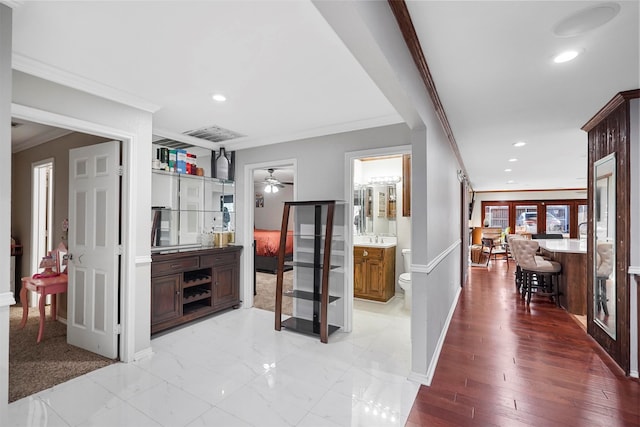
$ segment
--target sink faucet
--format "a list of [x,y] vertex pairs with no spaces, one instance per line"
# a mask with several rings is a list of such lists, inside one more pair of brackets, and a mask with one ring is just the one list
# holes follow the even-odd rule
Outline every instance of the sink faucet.
[[375,235],[375,243],[378,243],[378,235]]

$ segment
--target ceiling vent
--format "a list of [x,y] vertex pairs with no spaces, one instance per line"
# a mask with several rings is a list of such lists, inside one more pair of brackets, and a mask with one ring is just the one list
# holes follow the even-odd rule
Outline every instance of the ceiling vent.
[[[210,127],[184,132],[182,133],[185,135],[217,143],[245,136],[236,132],[216,126],[210,126]],[[166,138],[154,141],[155,144],[158,144],[171,149],[183,149],[192,147],[193,145],[185,143]]]
[[212,127],[203,128],[186,132],[184,133],[187,135],[207,140],[213,142],[221,142],[245,136],[233,131],[216,126],[210,126]]

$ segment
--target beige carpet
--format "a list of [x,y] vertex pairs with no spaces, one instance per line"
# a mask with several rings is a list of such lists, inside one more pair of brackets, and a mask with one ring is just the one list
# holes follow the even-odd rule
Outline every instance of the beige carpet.
[[[256,291],[257,293],[254,297],[254,307],[264,309],[264,310],[275,311],[275,305],[276,283],[277,275],[268,273],[256,272]],[[285,292],[293,288],[293,270],[284,272],[283,277],[283,289]],[[283,296],[282,309],[282,314],[292,315],[292,298]]]
[[40,344],[36,343],[39,325],[39,313],[37,308],[30,308],[28,321],[24,329],[19,329],[22,315],[22,306],[16,305],[10,307],[9,367],[9,402],[12,402],[84,374],[116,362],[66,343],[66,324],[51,320],[50,313],[50,306],[46,306],[46,320],[43,338]]

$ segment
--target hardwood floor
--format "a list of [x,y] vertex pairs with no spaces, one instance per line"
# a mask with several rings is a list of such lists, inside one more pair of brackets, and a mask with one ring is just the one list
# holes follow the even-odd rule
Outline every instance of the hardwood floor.
[[490,262],[489,268],[472,267],[468,284],[463,290],[449,328],[431,386],[421,387],[405,426],[525,426],[640,426],[640,381],[624,376],[623,372],[569,314],[547,299],[534,296],[529,308],[516,292],[513,280],[513,263],[507,272],[505,261]]

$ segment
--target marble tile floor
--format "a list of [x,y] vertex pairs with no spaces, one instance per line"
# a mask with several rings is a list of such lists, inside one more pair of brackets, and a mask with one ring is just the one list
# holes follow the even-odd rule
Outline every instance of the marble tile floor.
[[152,339],[153,356],[135,362],[114,364],[10,404],[8,423],[2,422],[2,426],[47,426],[164,427],[236,426],[404,426],[420,385],[407,380],[410,366],[410,316],[401,308],[403,301],[400,296],[386,305],[356,301],[354,305],[354,329],[352,333],[337,332],[330,336],[328,344],[321,344],[319,339],[284,330],[280,332],[273,329],[273,313],[258,309],[244,309],[229,311]]

